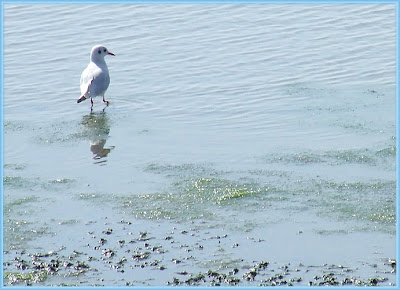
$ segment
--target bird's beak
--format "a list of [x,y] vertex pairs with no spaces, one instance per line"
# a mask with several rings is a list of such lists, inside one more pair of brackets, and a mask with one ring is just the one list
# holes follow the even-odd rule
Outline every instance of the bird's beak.
[[115,56],[115,54],[111,52],[108,52],[109,55],[111,55]]

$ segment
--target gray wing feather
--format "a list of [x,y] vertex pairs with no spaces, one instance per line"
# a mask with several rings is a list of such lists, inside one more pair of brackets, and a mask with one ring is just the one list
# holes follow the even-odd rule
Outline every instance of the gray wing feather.
[[92,73],[90,71],[90,67],[88,66],[82,73],[80,81],[80,84],[81,96],[85,96],[88,97],[90,93],[90,86],[94,79],[94,77]]

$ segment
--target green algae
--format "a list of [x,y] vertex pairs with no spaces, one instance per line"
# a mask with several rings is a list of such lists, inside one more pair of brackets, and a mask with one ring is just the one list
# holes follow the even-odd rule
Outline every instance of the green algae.
[[22,198],[19,198],[9,202],[5,203],[4,208],[5,212],[7,212],[11,211],[14,207],[23,205],[28,203],[35,202],[39,201],[39,197],[35,195],[30,195]]
[[48,275],[49,274],[42,272],[44,271],[33,270],[35,271],[26,272],[20,273],[22,272],[5,272],[4,274],[4,278],[8,280],[8,285],[14,285],[23,283],[28,286],[34,284],[40,283],[45,281],[47,279]]
[[205,202],[207,201],[218,205],[222,205],[226,202],[235,199],[239,199],[253,196],[260,193],[264,190],[269,190],[258,187],[259,186],[255,184],[243,184],[235,182],[230,180],[217,178],[197,178],[183,181],[181,184],[175,184],[181,187],[187,195],[194,198],[199,202]]
[[4,176],[3,179],[3,184],[6,190],[7,188],[16,189],[23,189],[32,190],[32,187],[38,184],[38,180],[37,179],[27,178],[19,176]]
[[331,164],[338,165],[338,164],[349,163],[376,165],[376,160],[373,156],[368,149],[350,149],[348,150],[337,150],[329,151],[324,155],[327,157]]
[[[349,220],[381,224],[384,232],[391,232],[395,222],[395,193],[396,185],[395,181],[377,179],[366,182],[358,181],[341,182],[317,178],[296,177],[296,181],[289,172],[264,169],[255,170],[255,176],[262,178],[267,178],[267,182],[255,182],[250,178],[239,178],[236,173],[234,179],[222,178],[230,173],[223,173],[206,166],[189,164],[175,165],[164,165],[150,164],[145,170],[158,174],[162,174],[171,179],[171,187],[159,192],[147,194],[128,194],[123,197],[115,197],[121,201],[124,209],[138,218],[151,219],[184,220],[202,219],[220,223],[225,219],[232,219],[233,213],[252,211],[267,212],[277,208],[285,208],[290,211],[304,211],[313,209],[317,215],[329,217],[333,217],[338,220]],[[334,164],[333,160],[341,162],[369,162],[364,153],[360,154],[357,150],[342,150],[340,155],[335,152],[331,153],[330,162]],[[232,222],[231,227],[245,231],[255,228],[259,222],[265,222],[264,219],[250,221],[246,218]],[[296,164],[305,164],[322,162],[327,163],[320,155],[303,154],[294,156]],[[231,213],[224,216],[223,209]]]
[[50,235],[49,228],[46,226],[37,227],[36,223],[22,219],[21,220],[13,219],[5,219],[3,227],[4,227],[4,249],[15,249],[22,248],[26,247],[28,242],[36,239],[43,236]]
[[94,201],[96,200],[101,202],[108,199],[109,197],[108,195],[101,193],[82,193],[78,195],[77,194],[77,199],[83,200]]
[[257,184],[239,183],[226,179],[210,177],[199,177],[197,178],[185,179],[173,182],[171,189],[164,193],[159,193],[139,195],[133,195],[121,197],[124,208],[132,210],[132,214],[139,218],[154,219],[184,219],[213,218],[218,207],[225,207],[234,205],[243,200],[249,199],[261,194],[269,190],[268,188],[261,187]]
[[188,163],[178,164],[159,164],[153,163],[146,166],[145,171],[157,174],[163,174],[169,177],[177,178],[181,179],[191,177],[194,175],[201,176],[212,176],[210,177],[218,176],[227,172],[215,169],[210,166],[199,164]]
[[323,163],[332,166],[336,166],[346,164],[361,164],[374,166],[379,164],[382,165],[387,162],[387,158],[395,159],[396,153],[396,145],[390,145],[387,147],[375,150],[363,149],[330,150],[328,151],[318,152],[306,151],[294,154],[292,153],[280,154],[276,154],[272,156],[266,156],[265,160],[269,162],[299,165],[303,165]]
[[18,121],[14,120],[13,121],[9,120],[5,120],[4,123],[4,129],[5,133],[12,132],[20,132],[20,131],[29,127],[29,122]]
[[4,163],[4,169],[19,170],[23,170],[28,166],[25,164],[10,163],[6,163],[5,165]]
[[396,146],[394,145],[378,150],[376,153],[376,155],[382,157],[396,157],[396,151],[397,153]]

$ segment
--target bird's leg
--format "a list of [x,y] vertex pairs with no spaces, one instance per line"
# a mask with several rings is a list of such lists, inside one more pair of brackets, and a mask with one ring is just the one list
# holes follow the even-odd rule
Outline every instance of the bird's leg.
[[109,105],[109,101],[106,101],[104,97],[104,94],[103,97],[103,102],[105,102],[107,106]]
[[93,109],[93,101],[91,97],[91,112]]

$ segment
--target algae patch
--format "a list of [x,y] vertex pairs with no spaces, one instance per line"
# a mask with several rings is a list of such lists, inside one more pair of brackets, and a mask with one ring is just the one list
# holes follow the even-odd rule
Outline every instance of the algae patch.
[[[171,179],[171,186],[159,192],[148,194],[127,194],[114,198],[122,203],[124,211],[138,218],[148,219],[189,220],[199,219],[211,221],[215,223],[230,223],[235,228],[247,229],[250,219],[253,219],[251,228],[256,227],[258,223],[272,222],[276,209],[285,209],[289,212],[293,213],[313,210],[318,215],[333,217],[339,221],[344,219],[364,223],[365,227],[373,228],[371,223],[377,223],[381,225],[381,231],[392,232],[395,224],[395,181],[379,179],[367,181],[360,181],[342,182],[327,180],[318,176],[314,177],[293,174],[289,171],[284,171],[263,169],[251,170],[251,176],[242,176],[240,172],[221,172],[205,166],[191,164],[173,165],[161,165],[151,164],[145,170],[158,174],[162,174]],[[295,162],[303,165],[322,162],[343,162],[370,163],[369,158],[379,153],[371,152],[367,157],[367,153],[350,150],[344,150],[323,155],[311,154],[292,155],[280,160],[286,162]],[[352,227],[357,226],[350,222],[347,226]]]
[[174,182],[168,192],[140,195],[132,195],[121,197],[122,202],[125,209],[129,209],[137,218],[156,219],[171,219],[188,220],[200,218],[212,218],[221,207],[237,206],[239,204],[243,206],[243,203],[250,199],[270,190],[257,184],[239,183],[226,179],[207,177],[197,177]]
[[299,165],[317,164],[320,163],[326,164],[330,166],[336,166],[346,164],[361,164],[371,166],[380,165],[387,167],[387,163],[393,163],[396,153],[396,145],[390,145],[387,147],[375,150],[363,149],[329,150],[330,151],[321,152],[307,151],[295,154],[291,153],[281,154],[276,154],[272,156],[265,156],[265,160],[272,163],[279,163]]
[[38,184],[38,180],[19,176],[4,176],[3,179],[3,184],[5,188],[19,189],[23,189],[32,190],[32,187],[37,185]]
[[208,201],[215,204],[222,205],[226,202],[231,201],[235,199],[239,199],[253,196],[269,189],[264,188],[260,188],[258,184],[244,184],[225,179],[209,178],[194,178],[196,179],[184,180],[183,182],[179,182],[175,183],[175,186],[180,187],[189,197],[193,197],[197,202],[206,202]]
[[32,196],[26,196],[22,198],[16,199],[12,201],[5,203],[4,208],[5,212],[7,212],[11,211],[14,207],[26,204],[27,203],[40,201],[38,196],[30,195]]
[[18,170],[22,170],[26,169],[27,165],[25,164],[9,163],[5,164],[4,165],[4,169]]
[[396,221],[396,181],[384,181],[378,180],[369,182],[341,182],[323,181],[315,182],[315,186],[319,192],[319,198],[313,200],[318,204],[322,206],[320,212],[325,215],[334,216],[339,219],[356,219],[380,224],[380,230],[387,232],[393,232]]
[[30,272],[25,273],[15,272],[6,272],[3,277],[7,280],[9,285],[14,285],[23,283],[27,286],[32,286],[30,285],[35,284],[43,282],[47,279],[48,275],[47,274],[40,271],[35,270]]

